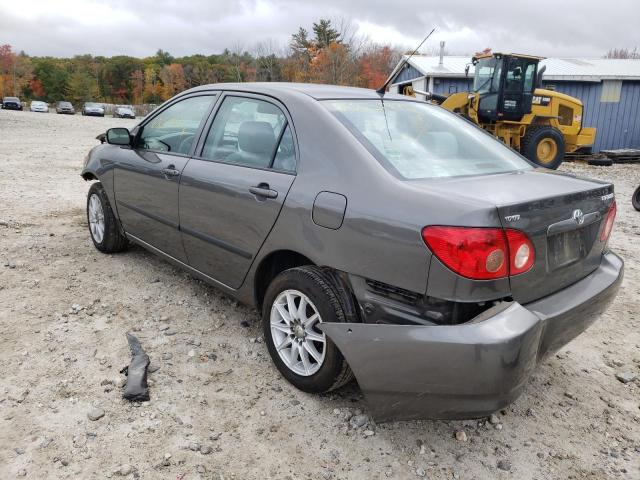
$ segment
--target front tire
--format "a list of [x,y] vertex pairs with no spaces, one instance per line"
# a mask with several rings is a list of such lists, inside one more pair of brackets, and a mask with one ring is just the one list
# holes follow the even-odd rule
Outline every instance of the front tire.
[[105,191],[101,183],[97,182],[92,184],[89,190],[87,200],[87,220],[92,241],[96,249],[104,253],[115,253],[124,250],[127,246],[127,239],[121,231],[117,220],[110,206],[109,200]]
[[262,321],[265,341],[272,360],[282,375],[293,385],[300,390],[311,393],[321,393],[331,391],[349,382],[354,377],[346,361],[336,346],[317,326],[323,322],[345,322],[346,318],[340,288],[320,267],[306,266],[289,269],[278,275],[268,287],[263,304]]
[[638,187],[635,191],[632,197],[632,204],[634,208],[638,211],[640,211],[640,186],[638,186]]
[[547,125],[541,126],[533,126],[528,128],[521,142],[521,152],[526,158],[539,165],[551,169],[557,169],[563,161],[565,152],[565,142],[563,134],[557,129]]

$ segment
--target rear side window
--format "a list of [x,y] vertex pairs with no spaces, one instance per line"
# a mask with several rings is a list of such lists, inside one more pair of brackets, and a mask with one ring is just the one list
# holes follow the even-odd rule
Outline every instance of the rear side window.
[[198,131],[215,97],[210,95],[186,98],[170,106],[152,119],[144,126],[138,140],[137,148],[141,149],[182,154],[188,154]]
[[287,125],[283,133],[274,158],[273,165],[274,169],[290,172],[294,172],[296,164],[295,157],[295,151],[293,135],[292,135],[290,127]]
[[[295,159],[289,156],[293,153],[293,140],[284,114],[277,106],[272,103],[253,98],[235,97],[226,97],[217,113],[205,142],[202,153],[203,158],[211,160],[228,162],[250,167],[265,168],[273,167],[283,170],[293,170],[295,166]],[[277,166],[273,161],[277,158]]]
[[526,160],[481,130],[455,115],[437,106],[419,102],[384,100],[331,100],[323,102],[328,108],[380,162],[384,166],[394,174],[404,179],[412,179],[498,173],[533,168]]

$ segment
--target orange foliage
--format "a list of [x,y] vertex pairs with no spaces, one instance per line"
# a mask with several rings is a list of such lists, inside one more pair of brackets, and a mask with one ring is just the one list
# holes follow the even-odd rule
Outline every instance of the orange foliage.
[[362,86],[369,88],[379,88],[385,81],[390,73],[390,65],[392,60],[393,52],[390,47],[386,46],[376,49],[363,55],[360,60],[360,67],[359,69]]
[[33,79],[29,81],[29,86],[31,90],[34,97],[37,98],[43,98],[45,95],[45,90],[43,86],[41,81],[38,79]]

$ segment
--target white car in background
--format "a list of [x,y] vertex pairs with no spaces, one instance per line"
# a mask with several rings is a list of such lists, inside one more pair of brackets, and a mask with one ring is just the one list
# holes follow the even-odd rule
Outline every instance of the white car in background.
[[30,105],[30,111],[33,112],[49,113],[49,107],[47,103],[42,101],[32,101]]
[[116,118],[126,118],[135,119],[135,114],[132,106],[119,106],[114,110],[113,117]]

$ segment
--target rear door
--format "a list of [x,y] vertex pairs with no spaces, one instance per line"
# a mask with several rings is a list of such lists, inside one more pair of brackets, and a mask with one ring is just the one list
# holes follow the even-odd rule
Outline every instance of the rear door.
[[206,127],[196,156],[189,163],[182,173],[179,200],[182,237],[189,264],[200,271],[232,288],[239,288],[254,258],[277,219],[289,189],[295,177],[296,153],[293,127],[283,105],[270,98],[254,95],[226,94],[222,99],[210,127]]
[[119,217],[126,232],[181,261],[187,262],[179,230],[178,192],[181,174],[188,161],[201,128],[215,100],[215,94],[201,94],[179,99],[162,110],[141,126],[136,137],[133,148],[125,147],[120,148],[115,175],[115,196]]

